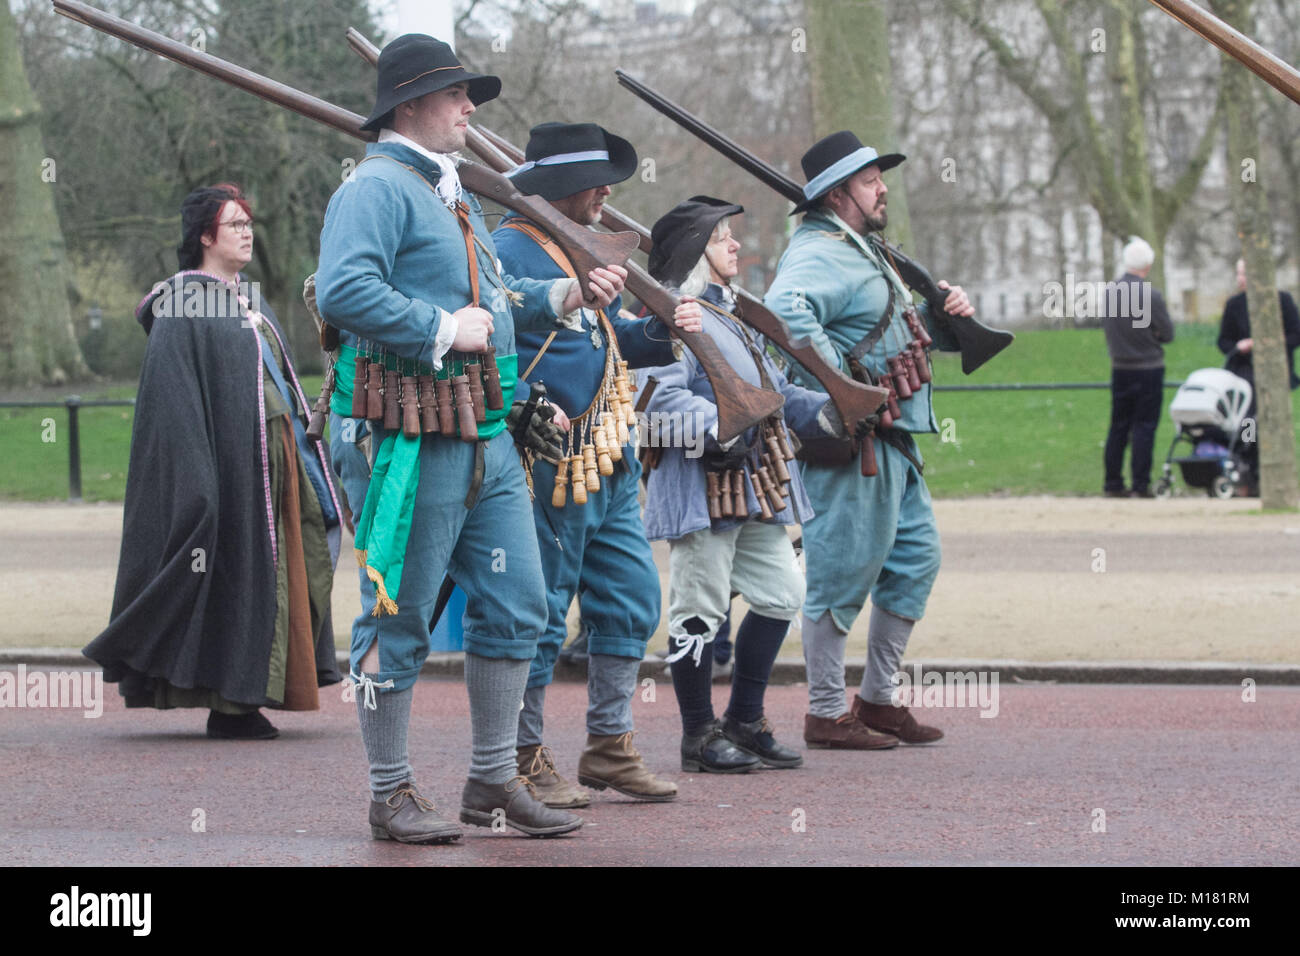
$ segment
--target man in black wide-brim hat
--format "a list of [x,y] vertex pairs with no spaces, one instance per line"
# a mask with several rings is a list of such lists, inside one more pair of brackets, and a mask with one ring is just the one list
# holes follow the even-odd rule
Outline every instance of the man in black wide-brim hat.
[[[931,402],[927,340],[948,351],[957,345],[922,304],[913,316],[911,294],[891,264],[867,237],[887,225],[887,188],[881,175],[905,160],[901,154],[879,154],[848,130],[820,139],[801,159],[807,183],[795,211],[806,214],[781,260],[764,302],[788,323],[793,337],[807,337],[831,365],[851,371],[859,380],[895,387],[899,400],[891,405],[892,427],[878,427],[872,440],[878,471],[872,478],[861,475],[855,456],[801,454],[805,484],[816,515],[802,529],[808,581],[801,635],[809,679],[809,710],[805,722],[805,740],[811,748],[882,749],[893,739],[909,744],[930,743],[944,736],[940,730],[919,724],[906,706],[894,706],[895,676],[915,622],[921,618],[940,563],[939,537],[913,434],[938,432]],[[846,714],[844,661],[847,633],[870,595],[872,603],[865,674],[850,711]],[[974,311],[962,289],[953,287],[942,306],[947,313],[969,317]],[[811,388],[822,387],[796,363],[790,377]]]
[[[570,417],[566,462],[559,468],[540,460],[533,465],[537,535],[547,587],[549,621],[533,662],[518,726],[518,771],[528,777],[548,806],[568,808],[587,805],[590,794],[561,776],[544,741],[543,705],[558,654],[567,634],[567,612],[578,593],[588,652],[587,745],[578,762],[578,784],[659,803],[676,798],[677,786],[652,774],[631,741],[634,732],[631,705],[641,660],[661,617],[659,577],[641,519],[638,492],[641,467],[629,443],[618,389],[624,369],[664,365],[674,360],[670,334],[658,318],[639,319],[620,313],[618,299],[601,311],[581,309],[581,326],[549,333],[527,332],[519,334],[520,388],[543,381],[549,398]],[[627,179],[637,170],[637,153],[628,141],[594,124],[550,122],[532,128],[523,164],[507,175],[521,191],[541,195],[572,220],[586,227],[598,222],[611,186]],[[492,235],[505,269],[512,275],[552,280],[573,274],[573,267],[556,243],[530,220],[511,214]],[[695,331],[701,329],[698,304],[680,306],[677,325]],[[584,493],[569,495],[565,468],[584,470]],[[586,476],[585,448],[598,452],[595,476]]]
[[[413,688],[429,649],[429,624],[445,572],[465,591],[465,670],[473,737],[469,776],[461,795],[460,822],[495,827],[500,823],[536,837],[564,833],[582,826],[580,817],[546,807],[515,771],[515,737],[520,701],[546,618],[545,589],[525,478],[506,420],[509,401],[472,424],[488,402],[471,403],[465,368],[486,368],[484,353],[493,348],[503,394],[512,395],[516,376],[515,329],[559,329],[583,302],[578,280],[539,281],[503,276],[477,200],[461,188],[455,154],[464,147],[471,114],[500,91],[500,80],[467,72],[446,43],[413,33],[392,41],[379,56],[376,104],[364,128],[381,131],[354,172],[332,197],[326,214],[316,284],[318,309],[326,320],[346,333],[339,351],[331,431],[333,457],[357,522],[357,549],[361,563],[362,613],[354,623],[350,661],[370,775],[372,836],[411,843],[445,843],[462,835],[416,788],[406,746]],[[452,379],[474,432],[464,435],[451,417],[436,431],[409,437],[353,415],[353,377],[358,362],[400,370],[401,376]],[[612,302],[622,289],[623,269],[613,265],[582,277],[600,304]],[[442,381],[439,396],[451,397],[454,390]]]

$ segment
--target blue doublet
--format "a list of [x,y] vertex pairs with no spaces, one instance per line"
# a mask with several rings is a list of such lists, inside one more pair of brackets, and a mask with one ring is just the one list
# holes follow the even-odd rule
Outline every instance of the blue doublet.
[[[541,460],[534,465],[534,483],[537,490],[533,510],[547,597],[547,620],[529,676],[529,688],[550,684],[557,655],[567,636],[567,612],[577,594],[590,653],[640,659],[660,619],[660,582],[640,516],[638,485],[641,469],[630,445],[612,475],[600,478],[600,488],[582,506],[569,500],[562,509],[552,508],[550,499],[556,468]],[[603,381],[608,346],[603,326],[593,341],[592,328],[599,320],[585,309],[582,333],[561,328],[527,379],[545,383],[550,400],[572,417],[586,412]],[[668,332],[658,319],[627,319],[618,315],[619,299],[606,309],[624,359],[633,367],[663,364],[673,359]],[[566,274],[532,238],[519,230],[502,226],[492,234],[505,269],[511,274],[550,279]],[[518,336],[520,380],[518,398],[528,391],[522,376],[547,338],[547,333],[529,332]]]

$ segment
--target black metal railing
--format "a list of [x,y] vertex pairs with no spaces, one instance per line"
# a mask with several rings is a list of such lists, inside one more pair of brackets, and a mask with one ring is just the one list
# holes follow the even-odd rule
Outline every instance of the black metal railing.
[[71,395],[61,401],[54,402],[28,401],[0,401],[0,408],[66,408],[68,415],[69,475],[69,501],[78,502],[82,500],[82,482],[79,425],[79,409],[86,407],[133,407],[136,403],[135,399],[121,399],[83,400],[79,395]]

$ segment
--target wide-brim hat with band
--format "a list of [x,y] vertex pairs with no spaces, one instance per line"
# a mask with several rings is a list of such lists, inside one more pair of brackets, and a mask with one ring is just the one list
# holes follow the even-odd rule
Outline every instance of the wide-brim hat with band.
[[805,198],[792,211],[791,215],[806,211],[820,198],[862,169],[875,163],[883,172],[896,166],[905,160],[905,155],[896,153],[879,155],[874,148],[863,145],[855,133],[846,130],[833,133],[814,144],[802,157],[801,164],[807,183],[803,189]]
[[533,127],[525,151],[525,162],[506,174],[522,193],[538,195],[549,201],[559,200],[591,188],[618,183],[630,177],[637,169],[638,157],[631,143],[592,123],[570,123],[548,122]]
[[376,130],[384,125],[383,121],[398,105],[461,82],[468,84],[468,97],[476,106],[495,98],[501,93],[501,81],[497,76],[476,74],[465,70],[448,44],[425,34],[404,34],[383,47],[378,59],[377,91],[374,109],[361,128],[365,130]]
[[705,251],[715,227],[724,218],[745,212],[742,206],[699,194],[679,204],[654,223],[651,231],[652,245],[648,261],[648,271],[659,282],[674,286],[680,286]]

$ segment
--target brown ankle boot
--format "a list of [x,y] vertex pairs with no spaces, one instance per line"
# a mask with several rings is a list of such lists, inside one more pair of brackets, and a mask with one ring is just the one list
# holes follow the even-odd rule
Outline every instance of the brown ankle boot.
[[937,728],[919,724],[905,706],[884,705],[865,702],[860,696],[855,695],[851,713],[860,724],[873,730],[894,735],[903,742],[909,744],[923,744],[933,742],[943,738],[943,732]]
[[899,742],[897,738],[888,734],[875,732],[854,719],[853,715],[847,712],[836,718],[827,718],[806,714],[805,719],[804,739],[809,749],[840,749],[863,750],[888,749],[897,746]]
[[557,773],[550,749],[542,745],[532,745],[517,748],[517,772],[532,783],[537,799],[548,807],[559,809],[567,809],[585,807],[590,803],[590,793],[568,781]]
[[627,796],[646,801],[663,802],[674,800],[678,794],[676,784],[658,779],[647,768],[640,754],[632,745],[633,731],[618,735],[588,735],[587,746],[579,761],[578,780],[582,785],[599,790],[609,788]]

